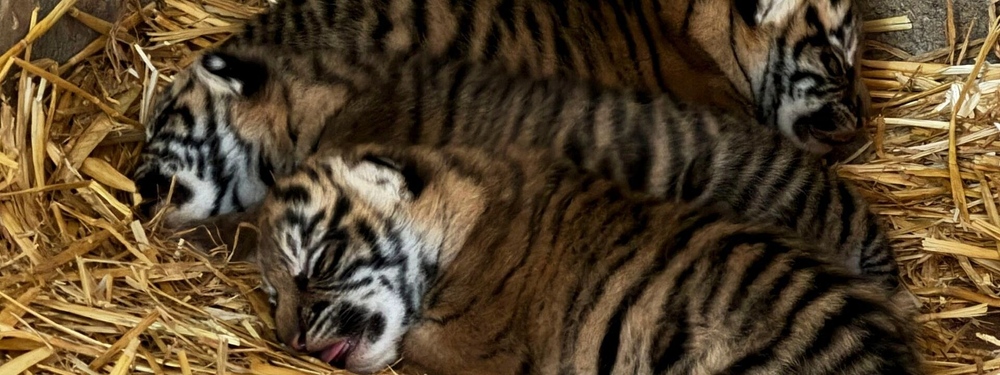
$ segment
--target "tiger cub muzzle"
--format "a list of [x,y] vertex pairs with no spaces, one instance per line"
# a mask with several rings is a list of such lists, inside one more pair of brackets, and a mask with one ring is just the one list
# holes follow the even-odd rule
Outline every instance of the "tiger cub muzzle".
[[796,120],[793,128],[796,136],[806,140],[814,139],[815,142],[807,141],[808,147],[815,149],[822,149],[835,147],[853,141],[864,127],[864,118],[858,114],[859,108],[852,100],[844,100],[840,102],[827,102],[818,110],[810,112]]
[[346,302],[333,305],[326,300],[320,300],[302,308],[296,324],[292,323],[278,325],[287,329],[279,330],[283,343],[294,350],[308,353],[325,362],[340,368],[347,368],[349,360],[355,363],[354,355],[366,349],[369,342],[377,341],[385,330],[385,319],[383,315]]

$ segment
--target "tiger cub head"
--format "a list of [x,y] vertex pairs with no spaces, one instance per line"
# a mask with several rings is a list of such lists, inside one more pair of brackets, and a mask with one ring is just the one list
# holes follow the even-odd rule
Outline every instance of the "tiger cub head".
[[259,248],[249,259],[260,267],[265,290],[272,296],[278,339],[293,349],[309,353],[323,361],[354,372],[367,373],[383,369],[399,358],[402,338],[419,317],[422,298],[440,268],[449,263],[448,249],[459,249],[483,210],[483,187],[445,167],[448,163],[438,154],[409,149],[396,151],[376,146],[363,146],[337,155],[318,156],[307,159],[296,172],[277,181],[261,207]]
[[344,71],[344,84],[317,85],[296,77],[294,73],[306,69],[313,63],[329,64],[322,69],[330,75],[340,74],[334,61],[316,62],[308,59],[294,58],[272,48],[242,48],[234,51],[213,51],[200,56],[192,65],[176,75],[173,82],[162,92],[146,126],[146,140],[134,177],[145,202],[140,205],[140,214],[148,218],[167,206],[173,206],[163,214],[167,226],[189,222],[224,213],[242,210],[262,200],[272,179],[272,173],[290,169],[297,158],[312,151],[300,148],[314,145],[299,141],[316,139],[324,121],[345,101],[350,90],[351,72]]
[[733,51],[724,53],[733,54],[739,66],[735,70],[749,81],[751,93],[756,102],[758,119],[775,127],[808,150],[823,155],[834,147],[857,139],[868,115],[870,98],[860,76],[860,64],[862,36],[860,11],[852,0],[731,0],[737,14],[732,37]]

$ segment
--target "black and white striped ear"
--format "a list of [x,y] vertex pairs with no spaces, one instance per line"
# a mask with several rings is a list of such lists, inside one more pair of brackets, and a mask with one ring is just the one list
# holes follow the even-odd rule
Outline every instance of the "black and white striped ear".
[[733,0],[733,6],[743,19],[746,24],[752,27],[764,25],[783,23],[787,18],[791,16],[799,6],[800,0]]
[[233,92],[245,96],[250,96],[259,91],[268,78],[268,70],[262,63],[223,52],[211,52],[202,56],[200,63],[204,70],[222,83]]
[[413,165],[389,157],[384,155],[379,155],[372,153],[366,153],[361,158],[361,165],[359,165],[372,183],[394,192],[403,193],[406,198],[411,199],[417,199],[424,188],[424,182]]

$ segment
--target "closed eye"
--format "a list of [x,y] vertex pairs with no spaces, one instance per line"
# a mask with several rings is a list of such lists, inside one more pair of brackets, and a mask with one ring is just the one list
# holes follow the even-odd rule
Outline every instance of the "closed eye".
[[313,249],[314,253],[310,260],[310,279],[317,280],[332,279],[336,271],[336,267],[342,258],[347,246],[347,233],[341,230],[332,230],[324,235],[320,243],[322,246]]
[[845,72],[841,58],[835,53],[829,50],[826,50],[821,53],[820,58],[821,61],[827,71],[827,73],[834,77],[842,76]]

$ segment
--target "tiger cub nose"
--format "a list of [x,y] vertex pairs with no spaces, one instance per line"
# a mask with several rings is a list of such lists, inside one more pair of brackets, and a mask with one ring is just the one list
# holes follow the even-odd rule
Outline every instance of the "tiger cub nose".
[[300,351],[305,351],[306,345],[305,337],[304,333],[297,333],[287,342],[288,346],[295,350]]
[[800,125],[810,129],[810,134],[822,143],[846,143],[856,138],[860,132],[864,125],[864,118],[852,112],[853,106],[846,104],[840,105],[832,105],[828,104],[821,109],[807,116],[802,117],[798,121]]

